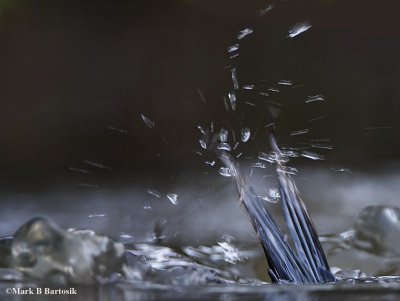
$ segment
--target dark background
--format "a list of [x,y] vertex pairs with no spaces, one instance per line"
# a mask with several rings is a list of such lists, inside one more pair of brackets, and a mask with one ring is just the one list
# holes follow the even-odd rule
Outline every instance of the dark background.
[[[198,132],[196,125],[207,120],[224,120],[222,96],[226,94],[229,71],[223,67],[230,64],[226,49],[234,43],[238,31],[251,25],[255,33],[243,39],[237,66],[242,82],[255,83],[266,78],[272,82],[285,78],[305,87],[280,98],[289,109],[283,111],[278,130],[283,133],[303,127],[302,121],[316,114],[326,115],[323,134],[330,137],[335,148],[329,156],[329,164],[357,166],[361,168],[374,167],[398,159],[399,146],[397,136],[399,129],[400,30],[394,1],[276,1],[272,10],[260,17],[258,12],[270,3],[263,1],[206,1],[35,1],[1,1],[0,11],[0,130],[0,176],[3,189],[47,189],[49,182],[68,183],[82,176],[67,169],[72,166],[86,168],[83,160],[97,161],[112,168],[112,174],[104,170],[94,181],[118,179],[135,175],[167,175],[198,168],[196,155]],[[316,112],[309,107],[290,112],[291,102],[300,101],[312,94],[323,94],[327,100]],[[306,19],[314,25],[310,30],[294,39],[286,39],[288,27]],[[141,112],[156,122],[156,129],[148,129],[140,118]],[[207,106],[201,101],[197,89],[201,90],[207,100]],[[379,130],[363,130],[375,126],[387,126],[391,128]],[[110,126],[125,129],[128,133],[109,130]]]

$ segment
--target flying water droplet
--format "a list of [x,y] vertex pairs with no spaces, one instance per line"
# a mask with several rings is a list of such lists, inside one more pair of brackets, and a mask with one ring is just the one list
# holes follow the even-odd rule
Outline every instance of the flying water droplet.
[[155,126],[154,120],[153,122],[149,117],[147,117],[143,114],[141,114],[141,117],[144,123],[150,128],[154,128]]
[[87,216],[90,218],[97,218],[106,217],[106,214],[91,214]]
[[244,144],[246,142],[250,139],[251,133],[251,132],[249,128],[246,127],[241,129],[241,140]]
[[246,28],[240,31],[239,32],[237,36],[237,39],[240,40],[247,36],[248,35],[252,34],[253,33],[253,29],[251,28]]
[[84,160],[84,164],[85,163],[94,167],[96,167],[102,169],[106,169],[110,171],[111,171],[113,170],[109,167],[101,163],[96,162],[91,160]]
[[228,138],[228,132],[225,128],[221,128],[219,136],[220,141],[223,142],[227,142]]
[[247,90],[253,90],[255,86],[256,85],[251,84],[247,84],[249,85],[243,85],[242,89]]
[[324,96],[319,94],[319,95],[308,96],[305,102],[305,103],[309,103],[319,101],[323,101],[325,100]]
[[160,198],[161,196],[160,192],[156,190],[149,188],[147,189],[147,193],[155,197]]
[[228,47],[228,53],[231,53],[238,50],[240,45],[237,43],[233,45]]
[[292,86],[293,84],[294,83],[290,80],[287,80],[283,79],[279,81],[278,84],[281,85]]
[[231,107],[234,112],[236,109],[236,104],[237,100],[236,95],[234,92],[230,92],[229,91],[228,96],[231,106]]
[[236,90],[240,89],[239,88],[239,84],[237,76],[236,68],[232,68],[231,71],[231,76],[235,91]]
[[225,177],[232,177],[232,174],[229,168],[223,167],[222,166],[219,170],[219,174]]
[[277,188],[270,188],[269,191],[269,195],[272,199],[277,200],[281,197],[280,196],[279,189]]
[[227,143],[223,143],[225,142],[218,144],[218,148],[217,146],[218,150],[232,151],[230,150],[232,150],[231,146]]
[[295,131],[294,131],[289,134],[292,136],[303,135],[308,133],[309,131],[309,129],[303,129]]
[[206,133],[206,130],[200,125],[197,126],[197,127],[203,135]]
[[274,8],[274,5],[273,4],[269,4],[268,6],[264,8],[259,11],[259,15],[261,16],[263,15]]
[[293,38],[303,33],[308,30],[312,27],[311,23],[307,21],[303,22],[300,22],[289,28],[288,33],[288,38]]
[[205,161],[206,166],[207,165],[214,166],[216,162],[214,161]]
[[261,162],[257,162],[251,165],[253,166],[250,167],[254,168],[258,168],[265,169],[266,167],[267,166],[263,163]]
[[297,175],[298,173],[298,169],[292,167],[282,166],[278,166],[277,168],[277,172],[279,172],[292,175]]
[[304,151],[301,153],[301,157],[302,156],[309,159],[314,160],[325,160],[324,156],[321,155],[313,152],[308,151]]
[[178,205],[178,195],[173,193],[169,193],[168,195],[167,193],[167,197],[172,204],[174,205]]
[[333,146],[332,145],[318,144],[311,144],[311,147],[315,148],[322,149],[332,150],[333,148]]
[[203,139],[199,139],[200,146],[204,149],[207,149],[207,147],[206,143]]

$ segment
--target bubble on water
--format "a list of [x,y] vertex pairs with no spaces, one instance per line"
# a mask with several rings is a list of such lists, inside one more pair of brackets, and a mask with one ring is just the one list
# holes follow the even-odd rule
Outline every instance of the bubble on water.
[[230,92],[229,91],[228,96],[231,106],[231,107],[234,112],[236,109],[236,104],[237,100],[236,95],[234,92]]
[[144,123],[150,128],[154,128],[155,126],[155,124],[153,120],[152,120],[148,117],[143,114],[140,115]]
[[319,94],[318,95],[308,96],[305,102],[306,103],[308,103],[320,101],[324,101],[325,99],[323,95]]
[[236,44],[233,45],[228,47],[228,53],[230,53],[234,52],[238,50],[240,46],[237,42]]
[[219,140],[222,142],[227,142],[228,138],[228,132],[225,128],[221,128],[219,136]]
[[218,151],[219,150],[231,151],[232,149],[230,145],[228,143],[222,142],[223,143],[219,143],[217,149],[218,147]]
[[309,159],[316,160],[325,160],[324,156],[321,155],[313,152],[307,151],[303,151],[301,152],[301,156],[302,156]]
[[246,127],[241,129],[241,141],[245,143],[246,142],[250,139],[251,133],[250,129]]
[[251,28],[246,28],[240,31],[239,32],[237,36],[237,39],[240,40],[249,35],[253,33],[253,29]]
[[255,86],[256,85],[250,84],[246,84],[248,85],[244,85],[243,84],[242,89],[247,90],[253,90]]
[[168,192],[167,197],[169,200],[173,205],[177,205],[178,203],[178,195],[174,193],[169,193]]
[[221,167],[219,170],[219,174],[225,177],[232,177],[232,174],[229,168],[225,167]]
[[297,130],[290,133],[291,136],[303,135],[308,133],[309,131],[309,129],[300,129],[302,130]]
[[305,21],[296,24],[289,28],[288,33],[288,38],[293,38],[303,33],[308,30],[312,27],[311,23],[309,21]]
[[160,198],[161,197],[161,193],[159,191],[149,188],[147,189],[147,193],[157,198]]
[[231,76],[235,91],[236,90],[240,89],[239,88],[239,84],[237,76],[236,68],[232,68],[231,71]]
[[206,143],[203,139],[199,139],[200,146],[204,149],[207,149],[207,147]]
[[283,79],[278,82],[279,85],[292,86],[293,84],[294,83],[290,80]]

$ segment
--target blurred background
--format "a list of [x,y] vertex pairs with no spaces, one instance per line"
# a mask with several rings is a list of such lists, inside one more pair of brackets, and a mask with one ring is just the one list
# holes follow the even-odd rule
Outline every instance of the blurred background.
[[[0,234],[9,235],[27,219],[39,215],[51,217],[63,226],[88,228],[116,236],[126,232],[136,240],[151,240],[156,224],[161,225],[167,240],[195,244],[214,241],[227,233],[243,241],[256,241],[249,222],[239,205],[232,180],[218,176],[218,164],[212,168],[195,152],[200,150],[198,124],[208,125],[211,121],[229,128],[230,120],[222,99],[232,87],[229,66],[236,65],[240,84],[254,84],[260,90],[275,87],[279,80],[286,79],[294,83],[293,87],[280,87],[280,93],[271,93],[271,100],[281,112],[277,121],[278,142],[287,145],[328,138],[333,150],[318,150],[327,160],[316,162],[300,158],[293,164],[301,170],[296,178],[319,231],[324,233],[346,230],[360,210],[368,204],[399,204],[399,169],[400,89],[400,32],[395,1],[324,0],[278,1],[244,0],[108,1],[0,0],[0,203]],[[265,108],[251,108],[239,102],[240,118],[252,130],[256,129],[259,116]],[[228,47],[237,43],[236,34],[248,26],[255,32],[240,41],[240,56],[229,59]],[[312,26],[308,31],[292,39],[287,38],[289,27],[307,20]],[[251,156],[261,151],[255,135],[244,150]],[[306,96],[323,94],[325,101],[305,105]],[[239,101],[248,101],[261,96],[251,91],[239,95]],[[306,128],[311,130],[308,136],[294,137],[289,133]],[[178,204],[172,204],[167,197],[168,193],[178,194]],[[152,129],[143,122],[141,113],[155,122]]]

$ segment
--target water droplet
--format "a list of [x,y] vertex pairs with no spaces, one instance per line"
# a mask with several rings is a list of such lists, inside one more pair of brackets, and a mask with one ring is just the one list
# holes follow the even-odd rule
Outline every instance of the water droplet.
[[279,199],[280,197],[280,193],[278,188],[270,188],[269,191],[269,196],[273,199]]
[[208,148],[207,147],[206,143],[203,139],[199,139],[200,146],[204,149]]
[[231,76],[235,91],[236,90],[240,89],[239,88],[239,84],[237,76],[236,68],[232,68],[231,71]]
[[292,86],[293,84],[291,80],[287,80],[283,79],[279,81],[278,84],[281,85]]
[[234,112],[236,109],[236,104],[237,100],[236,95],[234,92],[230,92],[229,91],[228,96],[231,106],[231,107]]
[[240,31],[239,32],[237,36],[237,39],[240,40],[247,36],[247,35],[251,35],[249,34],[253,33],[253,29],[251,28],[246,28]]
[[214,166],[216,162],[214,161],[205,161],[206,166],[207,165]]
[[87,216],[90,218],[97,218],[106,217],[106,214],[91,214]]
[[251,84],[247,84],[249,85],[243,85],[242,89],[247,90],[253,90],[255,86],[256,85]]
[[300,129],[302,130],[297,130],[290,133],[291,136],[303,135],[308,133],[309,131],[309,129]]
[[293,26],[289,28],[288,33],[288,38],[293,38],[299,35],[308,30],[312,27],[311,23],[307,21],[306,21],[295,24],[294,26]]
[[178,195],[173,193],[169,193],[168,195],[167,193],[167,197],[173,205],[177,205],[178,203]]
[[230,170],[228,169],[230,168],[222,167],[219,170],[219,174],[225,177],[232,177],[232,174]]
[[228,53],[231,53],[238,50],[240,45],[236,43],[236,44],[233,45],[228,47]]
[[246,127],[241,129],[241,141],[245,143],[246,142],[250,139],[251,133],[249,128]]
[[154,128],[155,124],[154,121],[153,121],[148,117],[147,117],[143,114],[141,114],[141,117],[144,123],[150,128]]
[[161,196],[160,192],[156,190],[149,188],[147,189],[147,193],[155,197],[160,198]]
[[228,138],[228,132],[225,128],[221,128],[219,136],[220,141],[223,142],[227,142]]
[[319,154],[308,151],[304,151],[301,153],[301,157],[302,156],[309,159],[316,160],[325,160],[324,156],[320,155]]
[[309,103],[319,101],[323,101],[325,100],[324,96],[319,94],[319,95],[308,96],[305,102],[305,103]]
[[231,146],[227,143],[220,143],[217,148],[220,150],[230,151],[232,150]]

